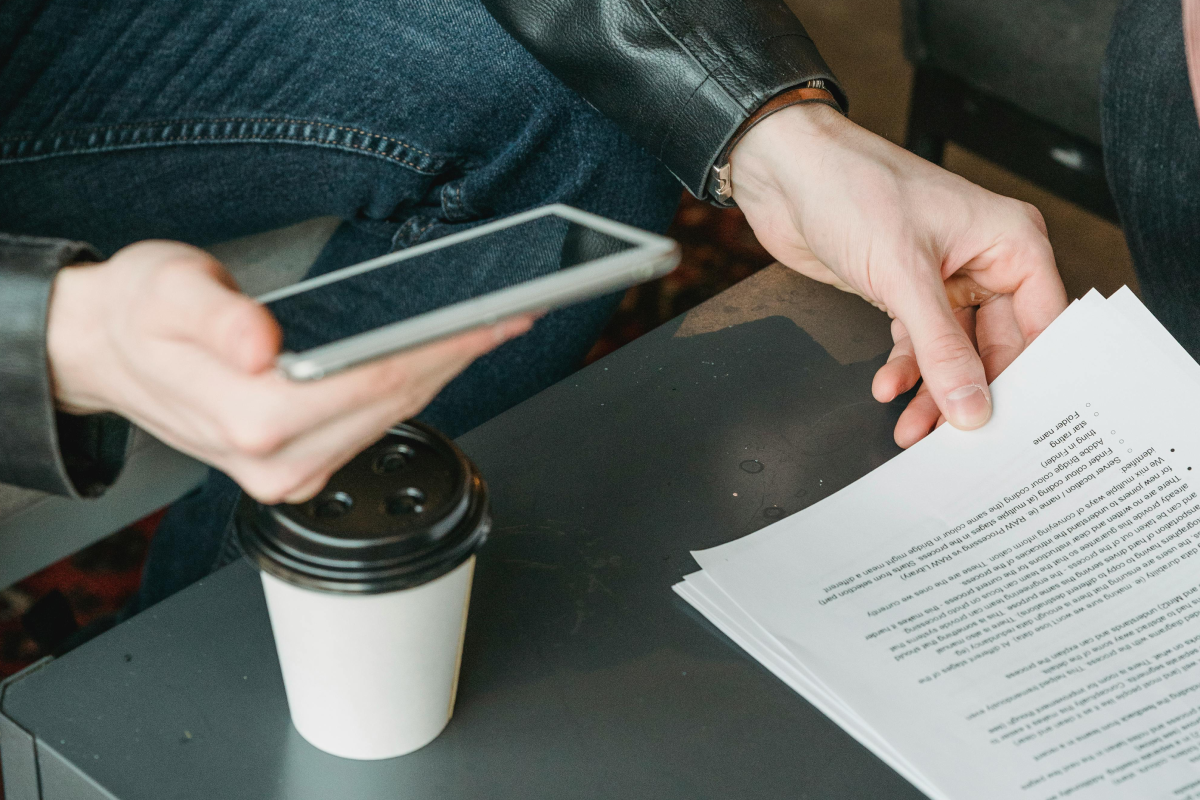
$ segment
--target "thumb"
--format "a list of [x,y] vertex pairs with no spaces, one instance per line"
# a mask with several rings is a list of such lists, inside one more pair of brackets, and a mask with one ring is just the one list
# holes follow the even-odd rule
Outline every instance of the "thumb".
[[[970,339],[953,314],[941,281],[937,279],[926,286],[914,287],[914,292],[901,303],[891,306],[909,332],[922,377],[935,403],[945,417],[954,427],[965,430],[979,428],[989,420],[992,411],[991,396],[982,362]],[[937,270],[931,270],[927,274],[937,277]]]
[[200,346],[232,369],[252,375],[272,366],[280,347],[282,335],[279,325],[265,308],[236,289],[236,284],[228,273],[212,256],[198,249],[188,248],[188,252],[163,264],[155,271],[153,297],[159,304],[160,329],[171,336],[188,340]]

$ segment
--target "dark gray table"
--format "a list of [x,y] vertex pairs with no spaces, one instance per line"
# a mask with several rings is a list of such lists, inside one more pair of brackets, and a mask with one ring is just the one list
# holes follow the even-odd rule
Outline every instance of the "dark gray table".
[[497,529],[478,562],[455,716],[441,738],[413,755],[381,762],[344,761],[311,748],[291,727],[259,581],[250,566],[237,563],[67,655],[17,675],[3,690],[0,749],[8,800],[320,799],[565,798],[920,798],[919,793],[719,633],[671,592],[671,585],[696,567],[687,552],[737,538],[837,490],[896,454],[890,431],[899,409],[870,400],[870,378],[887,348],[886,320],[861,302],[772,268],[494,420],[460,441],[491,483]]

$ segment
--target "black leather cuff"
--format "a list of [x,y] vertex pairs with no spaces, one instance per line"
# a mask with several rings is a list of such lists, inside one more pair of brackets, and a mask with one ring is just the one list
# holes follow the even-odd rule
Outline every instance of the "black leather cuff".
[[660,160],[696,197],[709,197],[707,186],[712,167],[736,131],[761,105],[782,92],[816,80],[822,80],[843,110],[847,108],[846,98],[817,49],[783,0],[486,0],[482,0],[490,12],[550,70]]
[[55,411],[48,365],[46,343],[48,305],[55,276],[61,267],[80,261],[99,260],[99,254],[88,244],[54,239],[0,234],[0,482],[66,496],[87,497],[99,495],[114,481],[124,462],[132,428],[127,421],[113,415],[75,416]]
[[707,190],[713,168],[739,129],[759,108],[778,95],[816,81],[823,81],[843,112],[849,106],[846,94],[821,58],[814,44],[805,34],[791,34],[759,44],[764,54],[758,66],[763,73],[738,86],[743,90],[740,94],[733,92],[728,84],[735,82],[727,76],[712,76],[691,96],[662,143],[659,155],[667,166],[694,196],[718,205],[726,205]]

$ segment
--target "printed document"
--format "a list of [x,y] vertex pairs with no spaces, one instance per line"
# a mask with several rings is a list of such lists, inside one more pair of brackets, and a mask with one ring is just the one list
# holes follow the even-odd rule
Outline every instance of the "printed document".
[[693,554],[702,569],[674,588],[722,631],[934,800],[1154,798],[1200,800],[1200,367],[1126,288],[1106,300],[1094,292],[1071,306],[993,384],[994,416],[983,429],[967,433],[943,426],[914,447],[833,496],[743,539]]

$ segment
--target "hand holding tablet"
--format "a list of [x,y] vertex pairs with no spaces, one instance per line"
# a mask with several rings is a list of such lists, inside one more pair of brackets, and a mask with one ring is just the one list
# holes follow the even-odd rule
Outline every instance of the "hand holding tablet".
[[[80,415],[112,410],[173,446],[223,471],[261,502],[299,502],[314,496],[337,469],[399,421],[417,415],[446,384],[482,354],[530,329],[534,313],[612,291],[669,270],[679,258],[670,240],[559,206],[531,212],[327,275],[265,298],[266,306],[238,292],[227,272],[209,253],[177,242],[141,242],[122,249],[106,262],[65,268],[58,276],[49,308],[48,351],[51,377],[58,408]],[[526,254],[521,265],[497,257],[494,236],[522,236]],[[331,341],[324,331],[344,331],[360,320],[378,319],[380,310],[394,315],[385,327],[374,326]],[[387,268],[407,270],[397,289],[382,294],[375,281]],[[472,256],[479,269],[438,269],[450,258]],[[451,253],[456,246],[473,248],[470,253]],[[275,311],[286,321],[282,329],[272,315]],[[323,381],[296,382],[327,375]]]

